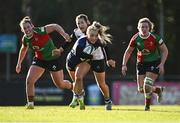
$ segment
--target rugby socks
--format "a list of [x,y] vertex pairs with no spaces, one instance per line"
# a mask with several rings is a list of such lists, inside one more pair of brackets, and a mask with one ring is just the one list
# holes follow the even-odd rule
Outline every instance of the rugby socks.
[[104,100],[106,104],[109,103],[111,103],[112,102],[110,98],[111,97],[104,97]]
[[151,99],[152,93],[146,93],[145,98],[145,106],[150,106],[151,104]]
[[28,105],[34,106],[34,102],[28,102],[27,105],[30,106]]

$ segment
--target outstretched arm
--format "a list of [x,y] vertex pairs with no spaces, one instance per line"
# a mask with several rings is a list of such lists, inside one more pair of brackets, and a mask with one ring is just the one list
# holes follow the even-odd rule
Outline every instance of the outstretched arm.
[[168,54],[168,50],[165,44],[163,43],[164,44],[160,45],[159,50],[160,48],[161,56],[161,62],[158,66],[160,75],[161,74],[164,74],[164,65],[166,61]]
[[122,68],[122,73],[125,77],[126,74],[127,68],[127,63],[134,49],[134,47],[132,47],[128,46],[125,52],[123,57]]
[[18,74],[21,70],[21,66],[22,62],[24,59],[26,55],[28,48],[29,47],[27,47],[22,44],[20,49],[17,63],[16,67],[16,71]]
[[108,47],[107,44],[104,48],[105,51],[104,51],[106,58],[107,61],[106,62],[109,67],[111,67],[115,68],[116,64],[116,61],[114,60],[110,57],[110,53],[108,52],[110,52]]
[[45,26],[46,30],[46,31],[48,34],[55,31],[59,33],[61,35],[62,35],[67,42],[70,41],[71,41],[69,34],[67,34],[61,26],[57,24],[49,24]]

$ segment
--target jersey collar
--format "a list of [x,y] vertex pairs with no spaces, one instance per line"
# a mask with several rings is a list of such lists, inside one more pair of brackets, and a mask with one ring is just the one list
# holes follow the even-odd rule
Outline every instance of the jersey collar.
[[145,39],[149,38],[150,34],[150,31],[148,35],[149,36],[143,37],[141,36],[139,32],[139,36],[143,39]]

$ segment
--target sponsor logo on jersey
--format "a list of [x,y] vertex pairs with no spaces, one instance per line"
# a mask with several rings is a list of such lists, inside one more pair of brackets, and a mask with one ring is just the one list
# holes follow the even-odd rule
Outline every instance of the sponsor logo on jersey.
[[143,55],[149,55],[150,54],[150,50],[146,49],[144,49],[141,51]]
[[38,47],[40,46],[33,46],[33,48],[32,46],[33,50],[37,51],[41,51],[45,49],[43,48]]

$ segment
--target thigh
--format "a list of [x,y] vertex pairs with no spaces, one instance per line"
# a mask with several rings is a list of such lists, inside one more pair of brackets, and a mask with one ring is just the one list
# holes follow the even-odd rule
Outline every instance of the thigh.
[[101,73],[105,71],[106,64],[104,59],[102,60],[93,60],[91,63],[91,69],[96,72],[99,73]]
[[137,75],[137,83],[138,87],[143,87],[144,83],[144,81],[145,75]]
[[48,71],[55,72],[59,71],[63,69],[61,58],[58,58],[58,59],[47,61],[46,62],[46,67]]
[[75,71],[71,71],[67,70],[69,74],[69,76],[70,76],[72,81],[74,82],[75,80]]
[[51,79],[52,77],[53,82],[58,83],[56,82],[61,82],[65,79],[64,78],[63,70],[58,70],[60,71],[50,71]]
[[146,73],[146,69],[144,64],[142,63],[137,63],[136,66],[136,74],[139,75],[145,75]]
[[33,57],[32,65],[38,66],[42,68],[46,69],[46,65],[45,61],[38,59],[35,57],[34,59]]
[[154,81],[157,79],[158,75],[158,74],[151,72],[146,72],[146,77],[148,77],[152,79]]
[[32,82],[30,81],[35,82],[42,76],[43,72],[44,74],[45,69],[41,67],[35,65],[31,65],[28,72],[27,77],[26,79],[28,79],[26,80]]
[[94,74],[96,81],[98,84],[105,83],[105,72],[100,72],[102,73],[97,72],[99,73],[95,72],[94,73]]
[[90,65],[86,62],[81,62],[83,63],[78,64],[76,68],[75,74],[75,78],[78,78],[76,77],[81,78],[82,78],[88,73],[90,69]]
[[70,77],[71,77],[72,81],[75,81],[75,70],[76,68],[74,64],[73,66],[69,60],[66,60],[66,70],[67,70]]
[[158,60],[156,61],[155,61],[147,63],[146,68],[146,72],[152,73],[153,75],[153,73],[158,75],[159,74],[159,70],[158,66],[160,63],[160,61]]

